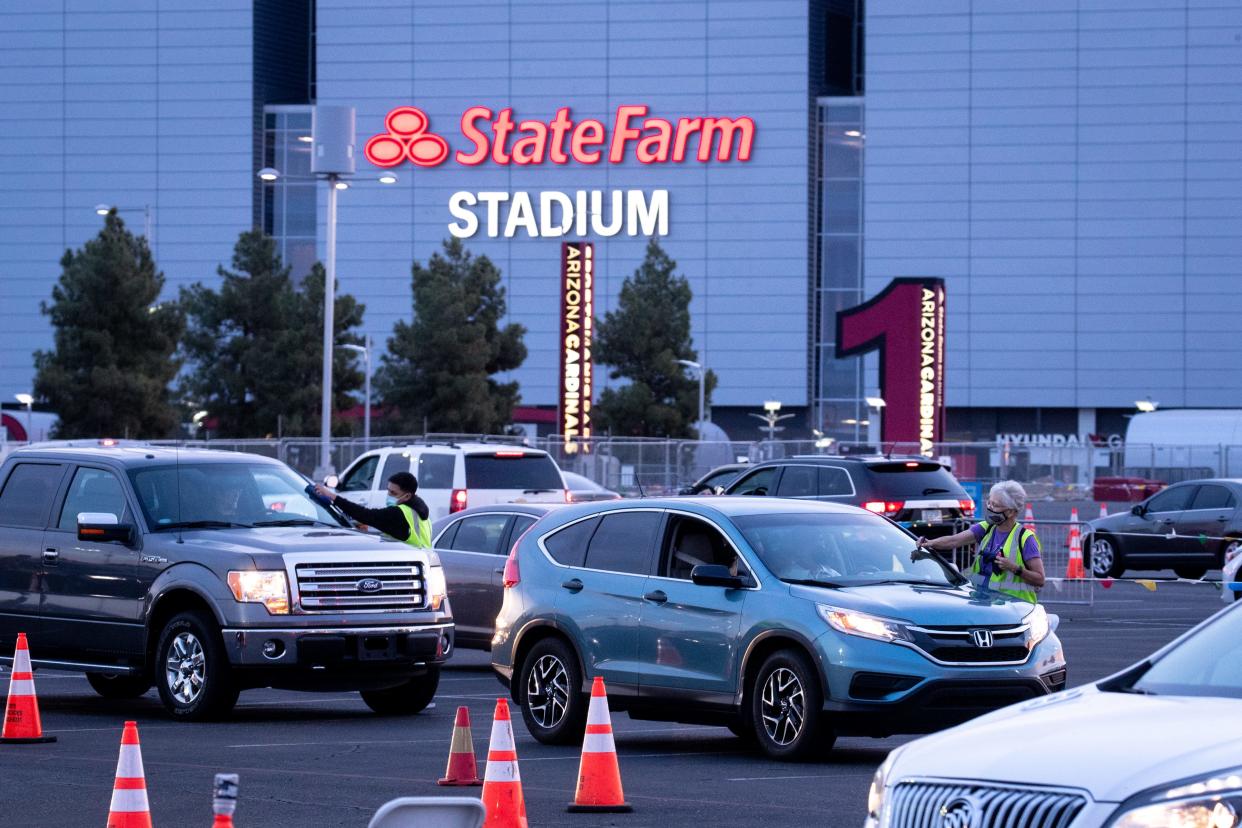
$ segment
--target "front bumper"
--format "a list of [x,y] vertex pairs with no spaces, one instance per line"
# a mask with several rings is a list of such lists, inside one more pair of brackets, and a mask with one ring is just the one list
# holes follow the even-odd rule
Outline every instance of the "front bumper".
[[395,671],[425,669],[428,665],[444,663],[453,650],[454,625],[450,622],[434,624],[336,627],[223,629],[222,634],[231,665],[239,668],[296,669],[337,672]]

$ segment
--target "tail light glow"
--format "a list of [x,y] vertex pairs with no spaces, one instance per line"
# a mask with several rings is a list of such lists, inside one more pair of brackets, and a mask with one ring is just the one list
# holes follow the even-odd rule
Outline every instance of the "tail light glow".
[[494,457],[498,458],[519,458],[524,456],[524,452],[520,451],[496,451]]
[[975,510],[975,505],[973,499],[968,498],[959,500],[959,505],[963,512],[969,514],[973,514]]
[[517,550],[524,539],[537,524],[536,522],[519,536],[512,546],[503,570],[503,588],[509,589],[521,582],[520,569],[517,558]]
[[863,508],[874,513],[890,516],[901,511],[904,506],[904,501],[868,501],[863,504]]
[[450,514],[458,512],[467,508],[467,490],[463,489],[454,489],[451,494],[449,510]]

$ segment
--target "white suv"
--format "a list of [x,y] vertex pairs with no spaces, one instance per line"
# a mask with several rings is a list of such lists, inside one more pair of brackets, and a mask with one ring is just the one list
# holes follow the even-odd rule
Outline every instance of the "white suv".
[[509,503],[567,502],[567,487],[559,468],[545,451],[518,446],[483,443],[428,443],[375,449],[362,454],[340,477],[337,491],[353,501],[369,508],[382,508],[385,504],[388,480],[395,472],[412,472],[418,480],[418,495],[428,504],[432,521],[470,507]]

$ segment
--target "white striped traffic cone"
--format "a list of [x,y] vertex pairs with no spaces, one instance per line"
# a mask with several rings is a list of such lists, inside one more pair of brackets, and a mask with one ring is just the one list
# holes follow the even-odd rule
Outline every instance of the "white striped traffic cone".
[[1099,503],[1099,518],[1105,518],[1109,515],[1106,503]]
[[486,818],[483,828],[528,828],[528,824],[508,704],[504,697],[497,699],[492,728],[481,799],[486,809]]
[[44,743],[56,741],[56,737],[43,735],[36,695],[31,660],[25,633],[18,633],[3,727],[0,739],[1,743]]
[[1029,523],[1033,523],[1035,519],[1033,513],[1032,506],[1028,503],[1026,506],[1024,516],[1024,522]]
[[107,828],[152,828],[137,726],[135,721],[127,721],[124,725]]
[[589,708],[575,800],[567,807],[569,812],[628,812],[632,810],[630,804],[625,802],[604,683],[602,678],[598,676],[594,678]]

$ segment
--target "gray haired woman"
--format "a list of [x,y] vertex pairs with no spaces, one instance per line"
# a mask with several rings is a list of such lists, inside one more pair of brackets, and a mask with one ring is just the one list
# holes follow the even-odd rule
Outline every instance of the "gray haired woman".
[[1040,541],[1033,530],[1018,523],[1017,518],[1026,504],[1027,496],[1022,486],[1015,481],[1007,480],[993,485],[986,500],[987,520],[952,536],[920,540],[920,547],[938,550],[947,550],[972,543],[976,544],[978,552],[970,571],[981,589],[990,589],[1033,603],[1037,602],[1037,591],[1046,581],[1042,559]]

